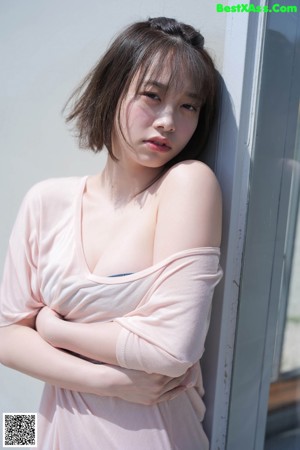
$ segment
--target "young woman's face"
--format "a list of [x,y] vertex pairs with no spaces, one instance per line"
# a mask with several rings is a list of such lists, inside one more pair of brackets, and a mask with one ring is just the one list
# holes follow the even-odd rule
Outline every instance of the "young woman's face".
[[171,75],[168,68],[164,68],[156,78],[146,77],[141,87],[136,93],[137,77],[132,81],[129,90],[120,107],[120,124],[123,134],[116,123],[113,135],[113,152],[117,158],[121,160],[127,157],[139,164],[149,167],[161,167],[181,152],[192,136],[197,126],[200,109],[200,102],[192,82],[188,77],[178,84],[180,88],[176,87],[176,83],[168,87],[168,82]]

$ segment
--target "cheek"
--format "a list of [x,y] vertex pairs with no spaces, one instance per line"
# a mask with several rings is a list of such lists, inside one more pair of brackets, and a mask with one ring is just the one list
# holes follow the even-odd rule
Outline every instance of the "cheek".
[[189,141],[196,129],[198,124],[198,118],[195,120],[189,120],[184,122],[181,129],[182,135],[186,141]]
[[148,110],[150,109],[137,105],[130,105],[132,106],[128,108],[127,113],[127,121],[129,129],[132,129],[133,126],[141,125],[150,123],[153,119],[153,114]]

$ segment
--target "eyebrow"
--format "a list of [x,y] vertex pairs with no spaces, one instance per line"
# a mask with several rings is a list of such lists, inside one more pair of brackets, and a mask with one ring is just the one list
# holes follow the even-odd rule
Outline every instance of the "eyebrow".
[[[156,87],[165,91],[168,89],[168,85],[165,84],[157,81],[155,80],[146,80],[144,83],[145,86],[152,86]],[[186,92],[183,94],[193,99],[200,101],[200,96],[194,92]]]

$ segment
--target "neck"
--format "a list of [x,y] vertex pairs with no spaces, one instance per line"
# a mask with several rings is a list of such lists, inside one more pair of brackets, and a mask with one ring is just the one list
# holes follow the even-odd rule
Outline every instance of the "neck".
[[115,162],[109,155],[105,166],[100,176],[100,179],[102,187],[108,194],[113,201],[118,202],[127,202],[131,200],[146,189],[153,182],[160,172],[162,168],[152,168],[137,166],[133,166],[129,167],[120,160]]

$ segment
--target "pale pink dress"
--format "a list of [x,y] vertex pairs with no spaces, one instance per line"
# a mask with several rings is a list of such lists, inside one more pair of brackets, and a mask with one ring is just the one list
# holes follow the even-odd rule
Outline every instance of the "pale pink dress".
[[0,294],[0,325],[4,326],[37,314],[40,308],[46,304],[69,320],[90,323],[96,321],[117,321],[123,328],[116,347],[119,366],[175,376],[179,376],[192,366],[190,380],[193,386],[175,399],[150,406],[146,406],[124,401],[115,397],[103,397],[62,389],[46,384],[41,402],[38,424],[39,450],[207,450],[209,445],[201,424],[205,410],[202,399],[203,389],[199,360],[203,354],[205,337],[208,328],[213,290],[223,274],[219,266],[219,248],[197,248],[177,253],[146,269],[130,275],[113,277],[97,276],[89,272],[84,256],[81,239],[81,207],[86,178],[49,179],[34,186],[25,197],[11,236]]

